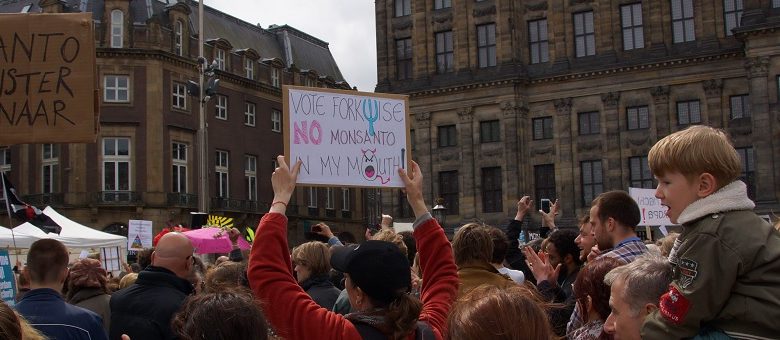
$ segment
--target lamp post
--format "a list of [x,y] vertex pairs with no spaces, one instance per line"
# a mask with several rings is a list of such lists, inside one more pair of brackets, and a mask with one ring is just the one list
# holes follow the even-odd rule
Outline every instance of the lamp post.
[[198,19],[199,31],[198,35],[199,59],[199,87],[198,91],[199,117],[199,126],[197,134],[198,149],[197,149],[199,163],[198,170],[199,175],[198,182],[199,202],[198,207],[200,212],[209,213],[208,170],[207,128],[205,110],[206,104],[203,97],[204,81],[204,75],[207,64],[204,55],[204,8],[203,4],[204,0],[198,0]]
[[432,209],[432,213],[433,217],[437,220],[440,226],[444,227],[446,220],[446,212],[447,208],[443,205],[444,201],[444,199],[440,197],[436,199],[436,204]]

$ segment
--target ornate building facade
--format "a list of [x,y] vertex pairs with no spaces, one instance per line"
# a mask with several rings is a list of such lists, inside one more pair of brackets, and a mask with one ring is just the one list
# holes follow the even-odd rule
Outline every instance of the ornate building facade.
[[[193,1],[127,0],[86,1],[82,0],[58,1],[52,0],[28,1],[0,0],[0,13],[37,13],[92,12],[95,24],[98,78],[100,90],[100,131],[95,144],[52,144],[22,145],[0,148],[0,168],[9,173],[18,190],[29,203],[39,206],[50,205],[72,219],[99,229],[127,224],[128,219],[153,220],[155,230],[159,230],[169,222],[189,224],[191,211],[197,211],[198,166],[196,136],[199,125],[198,98],[188,95],[186,82],[198,80],[198,3]],[[283,153],[281,86],[285,84],[318,87],[349,89],[326,43],[292,27],[273,25],[265,29],[209,7],[204,7],[205,57],[217,64],[216,76],[220,81],[217,95],[208,102],[206,109],[208,129],[208,178],[211,214],[233,217],[237,226],[254,228],[262,214],[266,212],[273,196],[270,179],[278,155]],[[303,220],[322,219],[343,228],[361,231],[364,220],[362,213],[363,195],[360,190],[314,190],[312,202],[290,206],[292,243],[303,238]]]
[[[539,207],[540,199],[561,199],[564,223],[572,227],[574,219],[586,213],[592,199],[603,191],[633,187],[655,188],[656,183],[647,166],[647,152],[662,137],[693,124],[705,124],[727,130],[743,160],[743,177],[761,215],[780,212],[780,43],[780,0],[568,0],[564,1],[458,0],[376,0],[376,9],[379,92],[409,94],[412,117],[413,157],[423,168],[426,201],[442,198],[448,212],[447,225],[476,220],[497,224],[514,214],[516,201],[523,195],[530,195]],[[408,217],[401,194],[393,192],[384,197],[384,210]]]

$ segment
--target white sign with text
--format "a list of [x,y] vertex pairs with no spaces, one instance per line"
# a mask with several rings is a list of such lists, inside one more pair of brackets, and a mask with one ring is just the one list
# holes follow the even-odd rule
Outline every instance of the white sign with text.
[[128,250],[142,250],[145,248],[153,248],[152,242],[153,238],[152,233],[152,221],[144,220],[129,220],[128,229]]
[[403,187],[403,183],[397,174],[398,168],[408,168],[409,158],[409,125],[407,109],[407,96],[314,88],[284,86],[284,134],[286,156],[291,166],[298,160],[303,161],[297,183],[319,185],[373,187]]
[[655,197],[655,189],[637,188],[631,188],[630,186],[629,191],[630,196],[636,201],[639,207],[641,215],[639,226],[664,226],[673,225],[666,214],[667,208],[661,205],[661,201]]

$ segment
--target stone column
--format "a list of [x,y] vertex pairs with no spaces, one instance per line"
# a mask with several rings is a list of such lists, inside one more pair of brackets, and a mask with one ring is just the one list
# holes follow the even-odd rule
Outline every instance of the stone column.
[[722,91],[723,83],[722,79],[703,80],[703,85],[706,95],[706,111],[702,112],[702,124],[720,128],[724,126],[726,121],[730,118],[728,112],[723,112],[722,103]]
[[[501,135],[503,139],[505,165],[503,170],[507,175],[502,177],[508,181],[503,184],[504,208],[511,206],[520,198],[519,185],[519,155],[520,151],[518,141],[518,113],[520,108],[515,101],[505,101],[500,104],[501,110],[503,114],[502,131]],[[508,210],[503,209],[504,213]],[[509,211],[513,210],[510,207]]]
[[564,200],[561,200],[562,208],[565,214],[574,214],[577,200],[575,197],[574,185],[573,184],[574,172],[577,167],[573,160],[573,142],[571,127],[572,101],[572,97],[567,97],[554,100],[554,104],[556,111],[556,115],[553,122],[558,146],[558,158],[556,173],[560,175],[556,180],[556,192]]
[[651,94],[654,100],[654,112],[655,124],[656,140],[661,138],[671,133],[670,124],[671,120],[669,110],[669,98],[670,86],[657,86],[651,89]]
[[476,171],[480,166],[476,161],[474,143],[473,107],[465,107],[457,111],[459,119],[459,123],[457,127],[459,148],[461,153],[459,172],[460,181],[459,185],[460,193],[459,199],[460,213],[462,220],[466,220],[476,217],[477,204],[475,188],[476,182]]
[[433,175],[432,168],[433,161],[432,156],[432,151],[434,147],[432,140],[431,125],[431,112],[421,112],[412,114],[414,117],[415,139],[422,142],[416,144],[416,148],[411,158],[416,161],[420,167],[424,178],[429,179],[423,189],[423,193],[426,202],[434,202],[434,186],[436,179]]
[[624,189],[622,172],[623,168],[621,160],[621,147],[619,117],[618,105],[620,96],[620,92],[608,92],[601,95],[603,106],[603,112],[606,131],[606,164],[602,164],[604,173],[606,174],[604,189],[605,191],[609,190]]
[[[756,188],[776,188],[773,166],[772,134],[771,129],[772,124],[768,101],[768,77],[769,57],[763,56],[746,59],[745,66],[749,83],[750,102],[752,118],[752,133],[753,147],[756,161],[755,168]],[[756,203],[776,202],[777,198],[774,190],[768,189],[764,190],[756,190]]]

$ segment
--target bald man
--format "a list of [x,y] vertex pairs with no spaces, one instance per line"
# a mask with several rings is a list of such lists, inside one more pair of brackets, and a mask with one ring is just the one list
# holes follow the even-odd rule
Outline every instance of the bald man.
[[193,253],[194,249],[189,239],[181,233],[167,233],[159,241],[151,257],[151,265],[140,272],[134,284],[113,294],[110,301],[111,315],[111,326],[108,339],[120,339],[122,334],[127,334],[132,339],[175,339],[170,326],[171,318],[179,308],[186,297],[192,293],[193,288],[188,278],[191,274],[194,262]]

